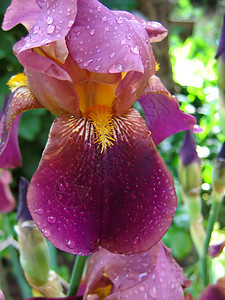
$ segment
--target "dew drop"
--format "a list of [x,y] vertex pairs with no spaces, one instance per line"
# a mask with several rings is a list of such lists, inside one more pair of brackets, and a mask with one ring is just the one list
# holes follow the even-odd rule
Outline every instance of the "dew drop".
[[107,21],[107,17],[105,16],[103,16],[102,19],[103,22],[106,22]]
[[89,66],[93,61],[93,59],[91,59],[83,63],[83,67],[85,68]]
[[47,219],[48,223],[53,224],[56,222],[56,218],[53,216],[49,216]]
[[75,246],[75,241],[73,240],[68,239],[67,241],[66,239],[66,246],[71,249],[73,249]]
[[68,24],[68,27],[71,28],[74,22],[73,20],[70,20]]
[[63,184],[62,183],[58,183],[59,190],[62,192],[66,192],[64,191],[66,190]]
[[52,24],[54,19],[53,18],[49,16],[46,21],[46,23],[50,25],[51,24]]
[[134,241],[134,243],[133,241],[134,245],[137,245],[139,242],[139,236],[137,236]]
[[117,64],[115,65],[116,64],[113,65],[108,68],[108,72],[111,73],[119,73],[123,71],[123,68],[121,64]]
[[138,55],[139,54],[139,50],[138,46],[131,48],[130,51],[135,54]]
[[90,31],[90,34],[92,37],[95,33],[95,29],[93,29]]
[[121,17],[117,17],[119,18],[116,18],[117,23],[122,24],[123,23],[123,19]]
[[49,25],[47,29],[47,33],[50,34],[52,34],[54,32],[55,28],[55,26],[53,25]]
[[42,229],[41,231],[43,235],[47,238],[51,236],[51,232],[47,229]]
[[100,69],[101,65],[99,65],[95,67],[94,70],[97,71]]
[[105,28],[106,33],[107,32],[111,29],[107,26],[106,28]]
[[111,58],[115,57],[116,53],[114,51],[110,56]]
[[42,215],[43,213],[43,209],[41,207],[40,209],[36,209],[35,212],[36,213],[39,215]]

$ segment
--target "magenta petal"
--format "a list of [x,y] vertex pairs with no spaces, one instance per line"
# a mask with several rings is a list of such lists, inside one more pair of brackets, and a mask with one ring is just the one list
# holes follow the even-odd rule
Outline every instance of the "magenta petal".
[[38,5],[36,0],[12,0],[10,6],[8,7],[3,20],[2,29],[4,30],[8,30],[12,28],[18,24],[21,23],[26,27],[29,29],[34,23],[40,13],[41,9]]
[[124,253],[135,253],[147,250],[160,240],[170,226],[176,207],[176,197],[172,177],[156,149],[142,118],[136,110],[132,109],[128,114],[114,118],[115,144],[102,153],[94,142],[95,135],[93,125],[89,120],[63,116],[56,119],[51,130],[48,142],[38,169],[31,181],[28,191],[28,206],[35,222],[45,236],[57,247],[64,251],[82,255],[87,255],[97,250],[99,244],[113,252]]
[[0,151],[2,151],[0,157],[0,168],[11,169],[22,166],[21,156],[18,141],[18,127],[21,115],[15,119],[13,123],[10,131],[3,130],[3,118],[0,122],[0,130],[1,136]]
[[10,103],[11,105],[12,97],[11,98],[7,96],[4,103],[0,113],[0,164],[0,168],[9,169],[18,167],[22,165],[21,156],[18,141],[18,128],[21,115],[16,117],[10,129],[8,127],[6,124],[6,120],[7,118],[6,116],[8,113]]
[[118,73],[132,71],[144,72],[144,65],[146,61],[150,59],[149,54],[149,50],[150,45],[147,33],[143,25],[137,21],[135,22],[123,17],[123,14],[111,11],[96,0],[84,0],[79,2],[78,3],[78,12],[76,20],[68,35],[67,44],[70,54],[79,66],[93,72],[106,73]]
[[117,300],[121,299],[126,300],[137,300],[144,299],[151,300],[155,299],[159,300],[166,299],[183,299],[183,289],[190,285],[190,281],[186,280],[185,276],[183,271],[172,257],[169,250],[160,242],[147,252],[128,256],[115,254],[109,252],[101,248],[97,253],[93,254],[88,263],[87,270],[87,286],[84,299],[89,299],[88,295],[94,292],[102,277],[105,276],[111,281],[112,285],[111,293],[104,299],[108,300],[112,299]]
[[150,82],[150,86],[146,90],[146,94],[142,95],[138,100],[140,103],[144,112],[146,124],[151,132],[152,138],[155,144],[157,145],[163,140],[171,135],[181,131],[188,130],[195,131],[196,119],[192,116],[183,112],[179,109],[179,105],[177,99],[170,94],[163,85],[158,77],[153,76]]
[[197,300],[224,300],[225,298],[225,294],[223,290],[217,285],[211,285],[213,284],[209,285],[198,295]]
[[7,213],[11,212],[15,207],[15,200],[11,192],[9,185],[12,181],[12,177],[10,172],[6,170],[0,170],[0,212]]

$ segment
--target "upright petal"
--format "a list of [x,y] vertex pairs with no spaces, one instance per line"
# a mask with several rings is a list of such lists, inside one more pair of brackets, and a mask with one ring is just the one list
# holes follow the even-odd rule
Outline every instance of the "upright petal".
[[[130,255],[130,256],[114,254],[102,249],[100,249],[97,253],[93,254],[88,263],[86,277],[87,287],[85,292],[84,299],[89,299],[90,295],[99,295],[98,292],[104,290],[111,285],[111,289],[107,288],[107,296],[103,299],[108,300],[112,299],[117,300],[121,299],[126,300],[130,299],[135,300],[145,299],[149,300],[158,299],[156,300],[173,299],[183,299],[183,290],[190,285],[190,281],[186,280],[185,276],[183,271],[172,257],[171,255],[171,251],[164,246],[162,242],[160,242],[148,251],[140,254]],[[104,276],[108,281],[108,286],[103,281]]]
[[143,109],[146,123],[148,127],[151,132],[152,138],[156,145],[169,136],[181,131],[186,130],[190,130],[194,132],[199,132],[200,130],[198,126],[196,126],[196,119],[192,116],[183,112],[179,109],[179,105],[177,99],[170,94],[157,76],[153,76],[150,80],[149,85],[144,92],[144,94],[138,99]]
[[172,221],[176,206],[176,197],[172,177],[158,153],[153,143],[142,118],[135,109],[131,109],[128,113],[114,119],[114,134],[115,142],[113,146],[102,153],[95,142],[94,126],[91,121],[85,119],[63,116],[57,118],[52,127],[47,145],[38,169],[31,181],[28,191],[28,206],[35,222],[47,239],[60,249],[74,254],[87,255],[97,250],[100,245],[114,252],[131,254],[144,251],[152,247],[166,232]]
[[0,212],[7,213],[11,212],[15,207],[15,200],[11,192],[9,185],[12,181],[12,177],[10,172],[6,170],[0,170]]

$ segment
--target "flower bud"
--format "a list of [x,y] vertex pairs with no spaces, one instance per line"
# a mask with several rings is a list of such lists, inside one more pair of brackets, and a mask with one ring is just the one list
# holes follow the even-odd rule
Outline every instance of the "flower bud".
[[20,181],[19,192],[19,201],[17,218],[18,224],[18,241],[20,249],[20,258],[21,264],[25,274],[27,280],[31,286],[38,286],[46,284],[48,282],[50,267],[50,262],[49,251],[47,243],[45,239],[33,221],[26,204],[26,197],[28,186],[28,182],[22,177]]
[[223,194],[225,189],[225,142],[224,142],[220,151],[216,157],[213,165],[212,180],[212,187],[215,193],[219,194]]
[[214,258],[219,256],[222,252],[224,247],[225,247],[225,241],[222,241],[222,242],[215,244],[211,244],[209,247],[209,248],[208,252],[210,256]]
[[184,193],[189,196],[196,196],[200,194],[201,182],[202,184],[201,171],[200,160],[197,154],[194,140],[191,132],[190,131],[186,131],[180,153],[179,163],[178,170],[179,177]]

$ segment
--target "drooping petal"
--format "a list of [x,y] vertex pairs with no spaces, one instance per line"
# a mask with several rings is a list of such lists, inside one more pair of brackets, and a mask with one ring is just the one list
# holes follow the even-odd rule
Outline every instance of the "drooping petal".
[[38,5],[36,0],[22,0],[24,1],[18,0],[12,0],[10,5],[7,9],[4,18],[2,26],[3,31],[4,30],[8,30],[20,23],[24,25],[28,30],[35,22],[37,18],[40,13],[41,9]]
[[95,136],[93,124],[87,119],[80,119],[64,116],[58,117],[53,124],[48,142],[38,169],[31,181],[28,191],[28,206],[34,220],[47,239],[61,250],[80,255],[87,255],[97,250],[100,245],[114,252],[131,254],[147,250],[160,240],[171,224],[176,205],[176,197],[172,177],[158,153],[142,118],[136,110],[132,109],[128,113],[114,119],[114,135],[115,141],[113,146],[102,153],[100,148],[94,142]]
[[126,11],[118,11],[118,15],[128,19],[135,23],[138,22],[142,24],[146,30],[150,39],[150,43],[159,42],[162,40],[167,36],[168,32],[167,30],[161,23],[152,21],[147,21],[138,16],[132,14]]
[[138,99],[143,109],[146,123],[151,133],[153,141],[157,145],[163,140],[169,136],[181,131],[186,130],[190,130],[194,132],[198,132],[200,131],[199,127],[196,127],[196,119],[192,116],[183,112],[179,109],[179,105],[177,99],[170,94],[161,82],[157,76],[153,76],[150,81],[148,86],[145,91],[143,96]]
[[200,159],[196,151],[196,147],[194,139],[192,134],[190,131],[186,131],[185,134],[180,152],[180,157],[184,166],[187,166],[191,164],[192,163],[196,163],[200,165]]
[[[39,108],[44,108],[37,100],[31,92],[27,86],[21,86],[15,90],[8,99],[6,104],[3,110],[3,114],[1,118],[2,125],[1,132],[0,153],[2,157],[0,155],[0,162],[2,162],[1,167],[8,168],[12,168],[16,166],[20,166],[21,160],[19,151],[18,144],[17,130],[20,117],[19,115],[24,112],[28,110]],[[10,166],[10,161],[12,157],[12,166]],[[7,161],[9,161],[9,166],[6,166]]]
[[102,249],[92,255],[88,263],[86,277],[87,287],[85,292],[84,299],[89,299],[90,295],[98,294],[99,289],[104,290],[104,285],[101,286],[102,278],[108,278],[108,286],[111,282],[111,292],[108,288],[108,295],[103,299],[107,300],[112,299],[117,300],[122,299],[124,300],[129,299],[136,300],[145,299],[149,300],[178,299],[183,299],[183,289],[190,285],[190,281],[186,280],[185,276],[183,271],[172,257],[171,255],[171,251],[164,246],[162,242],[160,242],[148,251],[140,254],[130,255],[130,256],[114,254]]
[[12,181],[12,177],[10,172],[7,170],[2,170],[4,169],[0,170],[0,212],[7,213],[11,212],[15,207],[15,200],[11,192],[9,185]]

